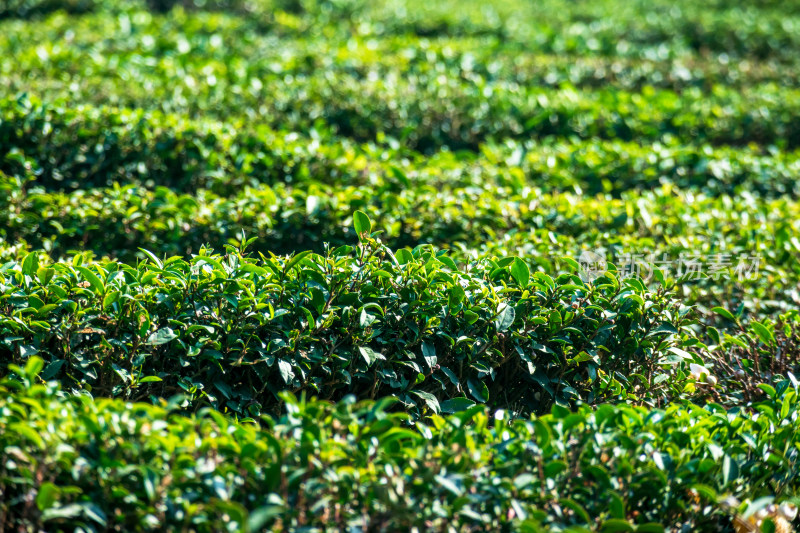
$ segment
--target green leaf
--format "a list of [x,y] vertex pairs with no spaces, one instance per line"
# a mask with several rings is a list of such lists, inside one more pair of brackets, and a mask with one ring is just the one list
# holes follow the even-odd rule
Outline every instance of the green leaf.
[[164,327],[151,334],[148,338],[146,344],[155,346],[162,345],[173,340],[178,337],[173,331],[170,327]]
[[375,351],[368,347],[359,347],[359,351],[361,355],[367,363],[368,368],[369,367],[378,360],[386,360],[385,356]]
[[567,264],[568,266],[569,264],[570,269],[575,272],[579,272],[580,270],[580,264],[572,258],[568,257],[562,257],[561,260]]
[[41,267],[37,269],[37,277],[42,285],[46,285],[51,281],[55,274],[55,270],[52,268],[47,268]]
[[41,375],[42,379],[47,380],[51,379],[57,375],[61,369],[66,363],[66,361],[62,359],[58,359],[48,363]]
[[44,367],[44,361],[41,357],[37,356],[31,356],[27,361],[25,365],[25,375],[30,378],[38,376]]
[[669,347],[668,350],[669,351],[679,356],[680,358],[685,359],[692,359],[692,355],[684,350],[676,347]]
[[728,455],[726,454],[723,458],[723,465],[722,469],[723,477],[723,484],[726,485],[739,478],[739,468],[737,462]]
[[447,477],[443,475],[436,475],[434,479],[440,486],[455,496],[460,496],[463,491],[457,484]]
[[395,257],[400,265],[404,265],[414,261],[414,258],[412,252],[405,248],[400,249],[395,252]]
[[656,266],[652,265],[652,270],[654,277],[658,283],[662,286],[666,285],[665,284],[665,278],[662,270]]
[[718,499],[718,495],[716,491],[711,487],[707,485],[703,484],[695,484],[691,487],[702,497],[710,501],[715,501]]
[[570,498],[559,498],[558,502],[566,508],[570,509],[576,514],[578,518],[586,523],[592,522],[591,517],[584,507],[574,500]]
[[103,297],[103,302],[102,306],[104,310],[111,306],[119,299],[120,295],[119,291],[111,291]]
[[101,293],[103,292],[105,288],[104,284],[99,277],[86,267],[80,266],[76,268],[90,284],[94,288],[96,292]]
[[39,266],[39,256],[37,252],[31,252],[26,255],[22,262],[22,273],[27,276],[33,277],[37,273]]
[[630,524],[627,520],[615,518],[607,520],[603,523],[601,530],[603,532],[634,532],[635,530],[634,526]]
[[394,178],[398,180],[402,185],[406,187],[410,187],[411,183],[405,174],[397,167],[392,164],[389,168],[390,172]]
[[782,419],[786,419],[790,413],[794,398],[793,399],[794,393],[787,393],[783,398],[781,405],[780,416]]
[[659,335],[667,335],[678,334],[678,330],[672,324],[665,322],[660,325],[652,330],[647,334],[647,337]]
[[45,450],[45,443],[39,433],[31,427],[24,423],[15,423],[8,426],[9,430],[17,433],[25,437],[31,441],[41,450]]
[[295,376],[291,363],[281,359],[278,362],[279,371],[282,378],[287,385],[292,382]]
[[80,504],[70,504],[62,506],[54,506],[47,509],[43,512],[41,519],[45,522],[56,519],[63,519],[76,518],[84,514],[84,506]]
[[139,248],[139,250],[145,254],[159,269],[163,269],[163,263],[151,252],[143,248]]
[[427,392],[421,391],[411,391],[411,393],[423,400],[434,413],[439,414],[441,411],[439,403],[436,397],[432,394]]
[[366,236],[368,236],[371,230],[372,226],[371,222],[367,214],[362,211],[356,211],[353,215],[353,222],[355,231],[358,236],[359,240],[363,241]]
[[362,309],[359,318],[359,326],[362,328],[366,328],[372,325],[377,319],[377,317],[371,314],[367,313],[366,309]]
[[312,253],[312,251],[304,251],[294,254],[289,260],[286,264],[284,269],[287,273],[289,271],[306,257]]
[[472,325],[473,324],[480,318],[480,316],[472,311],[468,310],[464,310],[463,312],[468,324]]
[[710,310],[714,312],[715,312],[725,318],[732,321],[737,322],[737,320],[733,314],[729,311],[721,307],[715,307]]
[[468,388],[471,395],[477,400],[482,403],[486,403],[489,398],[489,392],[486,384],[476,379],[472,378],[468,380]]
[[764,391],[771,399],[775,399],[777,395],[775,388],[770,385],[765,383],[762,383],[757,385],[757,387]]
[[195,264],[205,263],[211,266],[212,270],[216,270],[220,272],[225,273],[226,269],[220,261],[213,257],[206,255],[197,256],[192,259],[192,263]]
[[43,511],[51,507],[58,499],[61,493],[61,489],[51,482],[44,482],[39,489],[36,498],[36,503],[39,510]]
[[452,398],[441,403],[441,410],[446,413],[455,413],[469,408],[477,404],[475,402],[465,397],[455,397],[457,398]]
[[442,255],[438,257],[438,260],[446,266],[452,271],[454,272],[458,271],[458,268],[456,264],[450,257]]
[[449,301],[448,303],[450,308],[456,308],[465,300],[466,296],[464,290],[457,282],[450,287],[449,294]]
[[713,342],[718,345],[720,344],[720,336],[719,331],[715,328],[711,326],[709,326],[706,330],[707,333]]
[[259,508],[250,513],[247,523],[247,531],[254,532],[268,529],[265,527],[276,518],[281,516],[285,511],[285,507],[278,505],[267,505]]
[[101,526],[105,526],[107,522],[106,516],[102,509],[99,505],[95,503],[83,502],[84,509],[83,513],[86,518],[95,522],[101,525]]
[[151,467],[144,466],[142,470],[143,479],[145,488],[145,492],[147,496],[149,502],[154,502],[156,498],[157,493],[156,488],[159,482],[158,477],[155,471]]
[[502,303],[499,308],[497,317],[495,321],[495,325],[498,332],[503,332],[509,329],[515,320],[515,308],[505,303]]
[[522,473],[515,477],[513,482],[515,487],[519,490],[521,490],[535,483],[537,479],[533,474],[527,473]]
[[751,324],[751,328],[753,329],[764,344],[769,345],[775,345],[775,339],[773,335],[764,325],[759,322],[753,321]]
[[251,263],[247,263],[240,266],[241,271],[255,274],[259,276],[268,276],[268,271],[264,268]]
[[530,273],[529,268],[526,263],[517,257],[514,261],[511,266],[511,272],[512,276],[516,281],[520,287],[525,287],[528,285],[530,278]]
[[624,518],[626,514],[625,511],[625,502],[618,494],[614,492],[610,492],[609,495],[610,499],[609,504],[609,509],[613,518]]

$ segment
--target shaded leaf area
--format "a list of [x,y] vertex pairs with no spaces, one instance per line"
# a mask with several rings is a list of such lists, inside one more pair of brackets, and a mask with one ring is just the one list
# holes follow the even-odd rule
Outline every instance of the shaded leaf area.
[[[606,405],[572,411],[558,407],[542,417],[509,420],[501,410],[493,415],[485,406],[475,406],[455,414],[411,423],[407,415],[386,411],[391,402],[354,402],[352,398],[336,404],[284,396],[286,411],[262,425],[234,421],[209,408],[190,418],[171,412],[174,407],[60,395],[57,386],[33,384],[43,362],[33,357],[23,369],[15,368],[22,381],[5,379],[0,387],[0,487],[7,496],[0,503],[4,518],[19,526],[37,529],[191,529],[196,531],[302,529],[341,531],[351,527],[391,531],[438,528],[477,531],[562,529],[577,526],[588,530],[661,532],[675,527],[698,531],[727,530],[738,513],[751,514],[773,503],[789,502],[799,488],[800,420],[796,385],[754,406],[760,416],[710,405],[704,408],[676,403],[664,409]],[[731,506],[731,498],[752,503]]]
[[[712,326],[703,329],[703,342],[699,342],[690,349],[701,361],[709,362],[709,373],[720,381],[715,387],[699,386],[698,392],[705,400],[726,404],[747,404],[766,398],[779,398],[787,385],[797,386],[800,375],[800,313],[795,309],[772,319],[740,321],[738,331],[726,328],[720,323],[720,330]],[[731,312],[719,307],[717,312],[723,316],[738,321]]]
[[[276,411],[281,390],[300,391],[334,400],[350,394],[360,398],[398,397],[405,408],[416,414],[440,410],[442,402],[460,397],[524,413],[546,411],[555,403],[564,405],[630,397],[643,401],[663,401],[672,395],[682,375],[669,348],[678,346],[677,333],[692,321],[664,289],[647,290],[637,280],[618,280],[612,272],[588,284],[571,272],[552,277],[539,272],[524,276],[516,258],[484,259],[461,265],[430,247],[392,251],[364,232],[358,248],[345,246],[326,253],[251,259],[232,248],[223,256],[204,251],[190,259],[155,257],[135,267],[112,261],[83,266],[81,255],[70,262],[40,264],[37,253],[0,267],[0,353],[5,364],[24,361],[38,353],[47,360],[46,377],[60,380],[69,389],[90,391],[94,395],[139,399],[185,393],[193,406],[209,405],[241,415]],[[672,375],[674,380],[653,381],[658,374]]]

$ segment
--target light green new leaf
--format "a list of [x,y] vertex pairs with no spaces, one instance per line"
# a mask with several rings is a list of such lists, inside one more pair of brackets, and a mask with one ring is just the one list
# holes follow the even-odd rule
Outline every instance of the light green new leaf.
[[737,320],[733,314],[729,311],[724,308],[720,307],[715,307],[710,310],[720,315],[729,320],[736,322]]
[[372,227],[371,222],[368,216],[362,211],[356,211],[353,216],[354,229],[359,238],[359,240],[363,240],[370,232]]
[[765,326],[759,322],[754,321],[751,323],[751,327],[762,341],[763,342],[768,345],[772,345],[776,342],[774,336],[770,330]]
[[79,266],[75,268],[83,275],[85,280],[89,282],[96,292],[101,293],[106,289],[104,284],[99,277],[86,267]]
[[61,493],[61,489],[51,482],[44,482],[39,489],[36,499],[36,503],[39,510],[43,511],[51,507],[58,499]]
[[513,277],[516,281],[520,287],[525,287],[528,285],[530,277],[530,272],[529,268],[526,263],[517,257],[514,261],[511,266],[511,273]]

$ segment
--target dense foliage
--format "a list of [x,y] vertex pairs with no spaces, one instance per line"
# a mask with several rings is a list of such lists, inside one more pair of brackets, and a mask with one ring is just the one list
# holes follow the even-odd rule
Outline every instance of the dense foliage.
[[54,387],[29,384],[44,362],[34,357],[23,371],[26,385],[7,380],[0,404],[0,442],[9,460],[1,468],[0,488],[10,497],[0,521],[46,529],[80,525],[86,529],[192,529],[202,531],[314,528],[323,531],[341,531],[349,528],[392,531],[416,529],[491,531],[510,528],[535,532],[543,525],[560,529],[572,526],[617,531],[664,532],[660,522],[702,531],[726,521],[730,509],[720,506],[717,495],[755,499],[740,506],[745,517],[798,490],[797,466],[800,442],[797,390],[786,381],[771,398],[756,405],[758,417],[717,406],[671,406],[661,410],[604,405],[595,410],[584,407],[575,412],[560,408],[541,418],[509,420],[502,410],[492,416],[480,405],[444,418],[435,415],[427,422],[410,426],[405,416],[386,412],[387,402],[306,402],[285,394],[286,414],[278,419],[265,419],[268,428],[233,422],[210,410],[190,419],[170,412],[169,408],[111,400],[89,401],[82,396],[60,397]]
[[800,344],[800,5],[796,0],[677,1],[282,0],[7,0],[0,10],[0,531],[254,530],[345,531],[687,531],[788,532],[797,524]]
[[567,404],[581,398],[592,403],[636,386],[665,397],[662,363],[681,361],[670,350],[687,313],[661,291],[648,292],[638,280],[620,281],[611,273],[589,285],[572,273],[555,278],[530,271],[521,259],[483,260],[459,269],[452,259],[423,247],[395,254],[364,236],[366,246],[341,248],[321,256],[302,253],[287,259],[248,260],[239,254],[194,256],[190,261],[173,258],[132,267],[117,263],[40,266],[35,253],[0,270],[0,305],[7,317],[0,324],[7,335],[0,349],[6,361],[22,361],[37,353],[47,354],[46,378],[59,378],[69,386],[89,389],[94,395],[145,398],[150,394],[168,397],[182,390],[219,408],[256,415],[271,408],[281,390],[304,391],[335,400],[349,393],[365,399],[394,395],[417,413],[421,404],[438,413],[442,406],[470,404],[475,401],[526,412],[547,410],[553,402]]

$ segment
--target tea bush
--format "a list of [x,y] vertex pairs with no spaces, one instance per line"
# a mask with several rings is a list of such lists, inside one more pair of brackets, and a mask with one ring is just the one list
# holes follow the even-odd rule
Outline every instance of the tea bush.
[[[654,193],[626,194],[621,200],[597,199],[575,194],[546,193],[536,189],[494,185],[459,187],[424,185],[402,188],[398,183],[375,186],[333,187],[322,185],[259,187],[247,188],[235,197],[221,198],[212,193],[176,194],[162,187],[152,191],[132,186],[82,190],[67,194],[40,192],[28,182],[9,177],[0,203],[8,206],[0,215],[5,221],[5,237],[12,242],[26,241],[34,247],[47,249],[56,259],[86,249],[125,261],[146,257],[138,248],[147,248],[160,255],[190,254],[206,244],[216,249],[239,242],[242,230],[256,239],[251,245],[254,251],[284,253],[307,249],[322,253],[326,242],[334,247],[356,242],[350,223],[352,211],[362,208],[384,232],[381,237],[391,248],[414,247],[420,242],[449,247],[454,259],[467,261],[488,255],[498,257],[521,256],[533,271],[553,272],[558,256],[578,257],[585,250],[606,254],[611,262],[638,254],[661,262],[699,260],[706,266],[720,264],[718,272],[699,274],[675,287],[686,304],[735,307],[744,304],[750,313],[773,314],[800,304],[796,281],[800,243],[792,236],[800,229],[797,202],[782,199],[767,201],[755,195],[705,197],[667,186]],[[741,262],[756,261],[757,271],[746,276],[735,273]],[[676,267],[662,266],[666,278],[680,278]],[[724,294],[719,292],[720,280],[734,279],[736,283],[725,283]]]
[[363,236],[367,243],[357,248],[343,247],[321,255],[303,253],[287,258],[248,259],[235,251],[223,256],[205,253],[186,261],[175,256],[163,262],[156,257],[135,267],[113,262],[83,266],[78,255],[72,264],[39,265],[35,252],[0,269],[0,303],[7,318],[0,322],[4,360],[22,362],[36,353],[48,354],[46,376],[99,396],[166,397],[185,390],[195,401],[242,414],[273,411],[281,390],[306,391],[334,400],[351,393],[362,399],[396,395],[407,408],[419,413],[475,402],[528,412],[542,412],[554,403],[569,404],[579,399],[592,403],[642,388],[641,396],[664,397],[670,394],[665,378],[681,358],[674,338],[689,318],[663,290],[649,292],[636,280],[621,282],[611,274],[589,285],[572,273],[553,277],[531,271],[519,258],[480,261],[460,268],[452,260],[425,247],[394,252]]
[[[797,387],[784,382],[780,394],[757,404],[758,417],[712,405],[704,407],[675,404],[664,409],[603,405],[597,409],[559,410],[542,417],[511,420],[500,410],[493,417],[482,405],[412,426],[403,414],[387,412],[387,401],[333,404],[284,396],[286,413],[261,428],[257,424],[235,422],[207,409],[190,418],[170,412],[170,407],[59,395],[57,386],[30,384],[45,363],[34,356],[22,370],[24,382],[5,380],[0,398],[0,440],[6,459],[0,467],[0,491],[11,496],[0,504],[2,523],[47,530],[176,529],[189,528],[197,531],[310,529],[334,532],[349,528],[389,531],[432,528],[475,531],[559,529],[665,532],[665,526],[707,530],[731,526],[736,511],[749,517],[773,502],[785,501],[798,490],[798,419]],[[723,494],[745,501],[738,510],[722,506]]]
[[238,123],[227,125],[204,121],[188,121],[172,114],[92,107],[66,108],[52,102],[46,105],[26,98],[0,101],[0,170],[10,175],[23,175],[27,167],[35,173],[35,184],[51,190],[75,190],[131,183],[150,187],[161,186],[184,192],[207,188],[219,194],[230,195],[245,185],[324,183],[330,185],[373,184],[477,186],[492,181],[515,186],[528,182],[558,190],[579,190],[588,194],[609,193],[651,188],[654,183],[668,183],[680,188],[696,188],[713,195],[750,191],[766,197],[798,196],[796,174],[800,166],[796,152],[762,155],[759,151],[697,145],[641,144],[628,142],[507,142],[502,145],[482,145],[480,156],[468,157],[439,151],[433,158],[422,158],[407,150],[359,144],[318,132],[310,136]]

